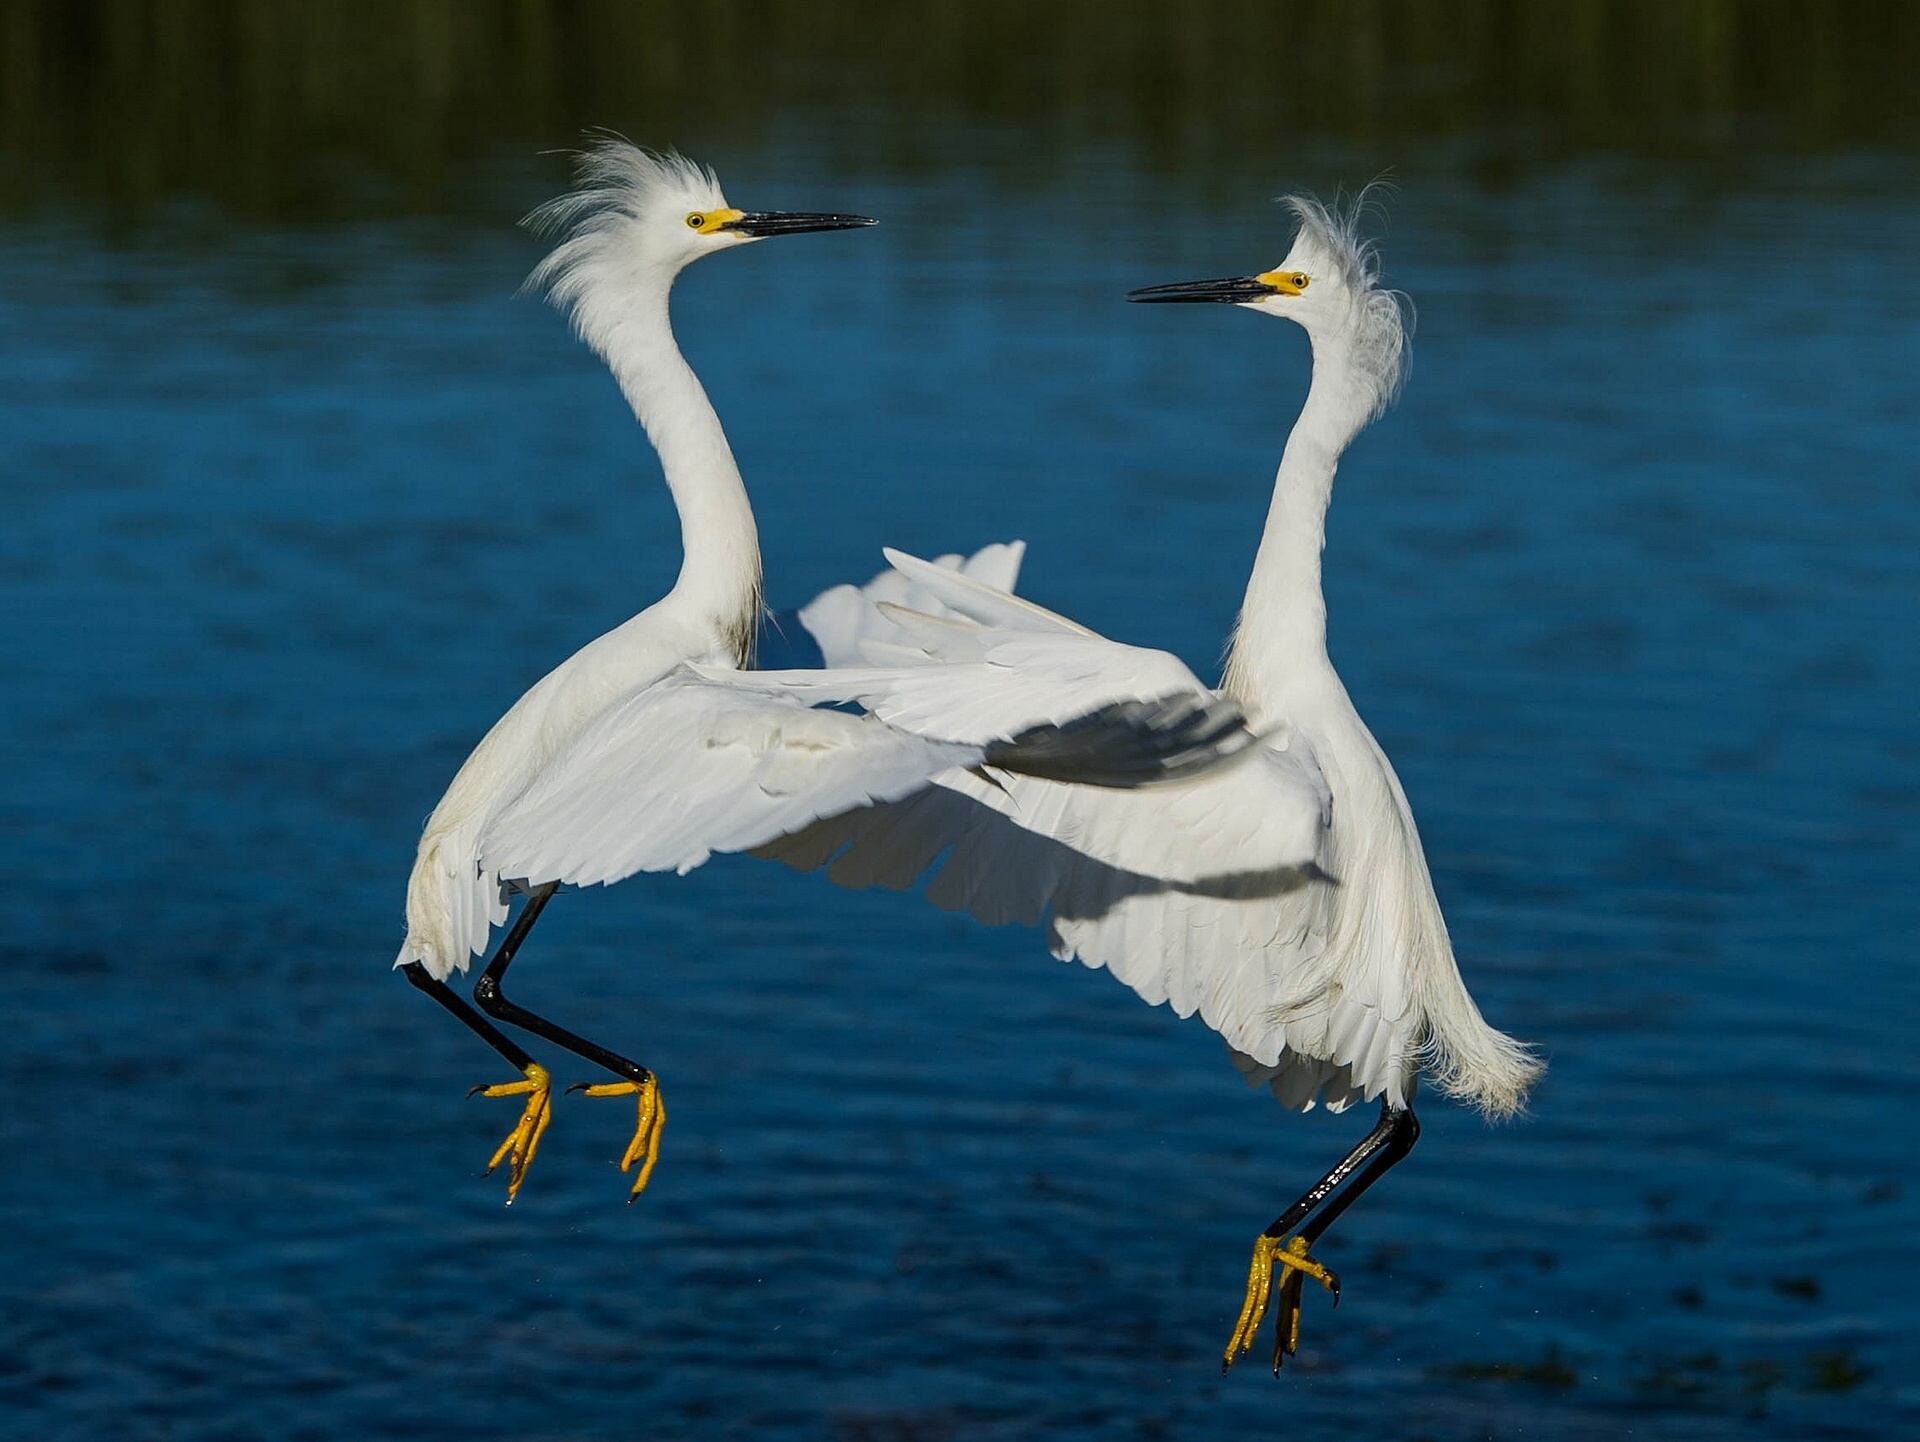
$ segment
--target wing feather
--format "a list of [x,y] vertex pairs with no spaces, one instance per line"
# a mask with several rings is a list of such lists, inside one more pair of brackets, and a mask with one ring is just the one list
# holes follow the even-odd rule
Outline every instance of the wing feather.
[[[932,663],[924,650],[896,653],[921,663],[748,673],[741,684],[825,703],[856,702],[890,724],[938,740],[977,745],[1010,740],[1035,726],[1057,726],[1110,704],[1187,697],[1228,708],[1232,705],[1203,686],[1186,665],[1167,652],[1121,645],[1092,636],[1042,635],[978,630],[966,634],[977,659]],[[699,674],[713,679],[721,668],[699,667]]]
[[[1247,760],[1222,769],[1234,783],[1215,796],[1217,774],[1130,791],[1107,790],[997,773],[951,772],[910,798],[825,820],[755,851],[803,870],[824,869],[839,886],[907,889],[924,880],[929,902],[990,924],[1044,925],[1054,955],[1107,969],[1149,1003],[1201,1018],[1225,1037],[1251,1081],[1271,1086],[1282,1105],[1301,1110],[1321,1102],[1336,1110],[1402,1085],[1405,1060],[1419,1045],[1410,1013],[1383,1005],[1360,985],[1343,991],[1320,964],[1328,948],[1337,883],[1325,868],[1329,821],[1324,784],[1307,755],[1263,746],[1253,753],[1289,789],[1314,776],[1311,828],[1295,835],[1289,864],[1250,870],[1245,859],[1265,842],[1248,840],[1246,815],[1214,801],[1260,789]],[[1131,852],[1138,870],[1089,853],[1096,844]]]
[[533,783],[489,820],[478,849],[481,868],[506,878],[606,885],[639,871],[689,871],[713,853],[742,850],[852,808],[903,797],[946,769],[978,762],[979,750],[915,737],[869,717],[807,707],[679,671],[617,700],[545,767]]
[[[895,625],[879,607],[886,603],[933,615],[946,614],[947,608],[932,591],[897,569],[888,568],[861,587],[841,584],[823,593],[797,612],[801,623],[817,644],[828,667],[861,665],[865,645],[896,641]],[[1015,587],[1025,550],[1024,541],[990,544],[963,560],[958,554],[942,556],[927,564],[940,571],[962,575],[994,589],[1011,592]]]
[[1085,636],[1097,634],[1073,620],[1010,593],[1011,587],[1001,588],[988,583],[985,578],[942,567],[893,548],[884,548],[884,555],[894,569],[955,612],[987,626]]

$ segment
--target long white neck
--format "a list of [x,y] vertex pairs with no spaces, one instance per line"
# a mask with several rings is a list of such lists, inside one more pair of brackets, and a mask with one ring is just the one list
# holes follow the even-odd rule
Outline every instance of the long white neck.
[[1325,516],[1339,457],[1366,421],[1370,403],[1361,397],[1348,368],[1349,347],[1343,337],[1313,337],[1313,377],[1306,400],[1285,447],[1268,516],[1225,669],[1223,685],[1256,719],[1280,705],[1294,686],[1317,682],[1332,674],[1326,650],[1326,609],[1320,580]]
[[658,455],[682,525],[683,565],[666,603],[700,625],[711,627],[713,640],[745,664],[756,628],[761,595],[761,563],[756,528],[748,496],[716,412],[672,336],[668,305],[671,276],[633,299],[607,337],[603,354]]

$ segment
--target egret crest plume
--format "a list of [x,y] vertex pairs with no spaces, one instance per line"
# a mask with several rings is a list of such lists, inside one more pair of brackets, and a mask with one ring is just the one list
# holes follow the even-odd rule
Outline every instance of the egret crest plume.
[[1366,407],[1361,425],[1379,418],[1398,399],[1410,364],[1411,301],[1404,293],[1381,286],[1378,247],[1363,234],[1362,223],[1383,187],[1378,181],[1345,204],[1328,205],[1308,194],[1286,195],[1281,202],[1298,222],[1295,237],[1283,269],[1306,270],[1332,283],[1345,303],[1344,332],[1349,348],[1348,373]]
[[676,153],[649,151],[610,136],[596,140],[576,157],[576,187],[531,211],[521,223],[536,235],[564,237],[528,276],[524,289],[545,295],[570,318],[583,340],[603,355],[610,329],[618,324],[622,303],[662,267],[675,272],[709,247],[684,224],[686,215],[728,208],[720,183],[713,170]]

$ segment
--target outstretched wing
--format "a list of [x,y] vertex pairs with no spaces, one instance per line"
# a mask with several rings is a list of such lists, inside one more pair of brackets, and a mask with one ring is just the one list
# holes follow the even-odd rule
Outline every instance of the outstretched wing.
[[[1208,877],[1158,875],[1111,864],[1088,853],[1086,832],[1107,826],[1129,838],[1158,834],[1170,839],[1168,872],[1189,872],[1188,855],[1214,855],[1218,866],[1245,854],[1194,783],[1111,792],[1012,777],[997,789],[972,776],[947,775],[939,785],[901,800],[822,821],[754,852],[806,871],[823,868],[836,885],[907,890],[924,884],[926,899],[943,910],[965,912],[987,925],[1043,925],[1053,955],[1108,970],[1148,1002],[1201,1018],[1226,1039],[1249,1082],[1269,1085],[1282,1105],[1300,1111],[1321,1102],[1336,1111],[1402,1083],[1401,1061],[1418,1046],[1407,996],[1345,996],[1325,969],[1337,884],[1322,856],[1261,871],[1239,867]],[[1077,846],[1031,825],[1043,810],[1086,827]],[[1243,761],[1228,771],[1245,777]]]
[[[1417,1046],[1407,996],[1372,987],[1363,998],[1343,993],[1324,963],[1335,918],[1330,789],[1315,757],[1295,738],[1277,733],[1227,765],[1137,790],[1097,789],[1043,777],[947,773],[930,791],[816,824],[756,852],[803,869],[824,868],[838,885],[906,889],[924,882],[930,902],[992,924],[1045,925],[1053,954],[1108,969],[1146,1000],[1204,1020],[1226,1038],[1249,1081],[1270,1084],[1281,1103],[1297,1110],[1321,1101],[1336,1110],[1401,1082],[1401,1060]],[[927,724],[934,715],[975,721],[1000,700],[976,673],[997,659],[1019,677],[1045,673],[1051,663],[1073,668],[1067,689],[1125,685],[1128,674],[1165,681],[1174,674],[1066,619],[976,579],[891,551],[889,561],[941,609],[915,618],[879,602],[901,634],[863,644],[864,659],[892,663],[865,677],[860,700],[906,724]],[[943,679],[963,698],[972,692],[971,711],[942,691]]]
[[613,701],[490,816],[479,836],[477,859],[481,872],[509,880],[606,885],[639,871],[691,870],[714,852],[745,850],[851,809],[902,798],[941,775],[986,766],[1122,778],[1122,784],[1203,765],[1245,744],[1237,714],[1223,727],[1212,713],[1188,704],[1104,706],[1055,726],[1037,725],[1009,738],[977,744],[917,734],[876,717],[817,707],[764,684],[755,673],[682,667]]
[[[1126,871],[1182,883],[1298,868],[1316,861],[1326,820],[1327,793],[1317,765],[1283,734],[1256,740],[1240,728],[1237,704],[1205,687],[1181,661],[1166,652],[1122,645],[958,570],[887,551],[898,573],[941,612],[919,612],[881,599],[873,609],[894,628],[894,640],[861,642],[872,665],[835,670],[754,673],[747,684],[820,702],[855,702],[889,724],[931,739],[986,747],[998,786],[961,778],[942,779],[1020,826]],[[1097,755],[1103,771],[1045,764],[1042,737],[1072,741],[1077,717],[1110,721],[1136,711],[1135,732],[1150,749],[1139,770],[1140,793],[1119,795],[1121,748],[1110,744]],[[1191,766],[1169,758],[1167,740],[1183,707],[1196,741]],[[1021,762],[1007,761],[992,748],[1018,738],[1028,742]],[[1087,766],[1094,749],[1078,744],[1071,764]],[[1222,766],[1220,758],[1239,751],[1245,755]]]
[[[857,704],[890,726],[930,739],[985,748],[990,761],[1013,766],[1011,747],[1023,750],[1033,773],[1106,785],[1130,785],[1181,773],[1191,765],[1210,765],[1253,744],[1236,703],[1203,687],[1181,662],[1166,653],[1123,647],[1094,638],[987,632],[968,624],[973,659],[858,668],[745,673],[736,684],[772,696],[785,696],[820,705]],[[1043,735],[1064,746],[1057,765],[1047,767],[1042,754]],[[1108,747],[1090,746],[1082,734],[1091,725],[1108,736]],[[905,612],[896,614],[907,624],[952,624]],[[699,667],[699,675],[717,679],[723,668]],[[1071,770],[1073,760],[1096,765],[1096,770]],[[1136,743],[1132,751],[1116,744],[1126,734]]]
[[515,880],[605,885],[640,871],[689,871],[714,853],[741,850],[845,810],[906,795],[940,772],[981,762],[983,750],[911,735],[874,718],[818,709],[681,670],[617,700],[544,766],[533,782],[492,817],[479,843],[482,870]]

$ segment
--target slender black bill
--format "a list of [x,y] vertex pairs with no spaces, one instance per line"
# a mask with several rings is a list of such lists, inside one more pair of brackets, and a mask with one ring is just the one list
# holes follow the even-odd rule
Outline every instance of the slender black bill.
[[746,212],[737,219],[724,223],[719,229],[753,238],[821,231],[830,231],[865,227],[878,223],[872,218],[855,215],[791,212]]
[[1253,277],[1241,277],[1196,281],[1156,286],[1133,290],[1125,297],[1128,301],[1142,303],[1244,303],[1258,301],[1279,293],[1274,286]]

